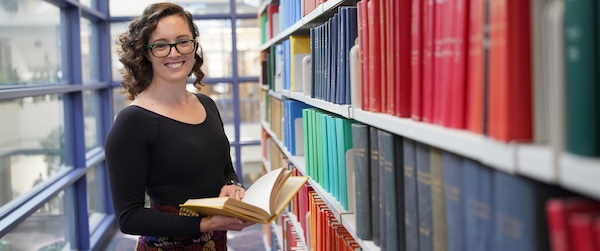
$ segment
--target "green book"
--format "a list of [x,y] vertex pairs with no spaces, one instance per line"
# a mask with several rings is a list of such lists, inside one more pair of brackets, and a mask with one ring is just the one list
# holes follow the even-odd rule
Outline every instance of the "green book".
[[593,25],[598,22],[594,19],[598,15],[596,7],[598,0],[570,0],[565,2],[565,17],[564,21],[565,33],[566,78],[567,104],[567,150],[575,154],[587,156],[600,156],[598,128],[600,127],[599,119],[600,115],[598,78],[597,73],[598,68],[596,60],[597,52],[597,29]]

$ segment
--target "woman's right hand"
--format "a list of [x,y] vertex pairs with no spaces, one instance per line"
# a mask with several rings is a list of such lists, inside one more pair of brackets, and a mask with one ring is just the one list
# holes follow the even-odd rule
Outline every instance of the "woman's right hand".
[[215,215],[202,218],[200,226],[200,232],[215,231],[222,231],[231,230],[240,231],[246,227],[255,224],[252,222],[247,222],[242,220],[238,218],[224,216],[219,215]]

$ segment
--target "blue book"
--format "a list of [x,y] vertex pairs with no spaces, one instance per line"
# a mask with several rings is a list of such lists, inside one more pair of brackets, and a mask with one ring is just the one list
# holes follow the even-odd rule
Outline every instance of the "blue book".
[[465,251],[471,251],[492,250],[494,226],[493,215],[494,215],[493,194],[493,170],[488,167],[469,159],[463,160],[463,168],[464,195],[465,202],[464,206],[465,212],[466,242]]
[[351,104],[350,79],[350,59],[349,61],[350,49],[355,45],[355,41],[358,35],[357,14],[357,8],[353,6],[354,7],[348,7],[348,15],[347,17],[348,23],[347,27],[348,29],[346,37],[346,58],[349,59],[344,61],[346,70],[345,75],[345,87],[343,93],[345,97],[344,104]]
[[550,250],[548,232],[548,228],[546,220],[545,207],[547,200],[551,197],[558,197],[569,194],[567,192],[558,188],[522,177],[515,176],[505,173],[497,171],[494,175],[494,180],[495,230],[494,246],[496,251],[506,250],[517,251],[539,251]]
[[418,214],[419,212],[418,207],[416,163],[416,155],[415,142],[407,138],[404,138],[403,143],[403,147],[404,153],[403,157],[404,161],[404,202],[405,216],[404,220],[405,226],[405,232],[406,250],[411,251],[419,251],[419,219]]
[[335,103],[337,93],[336,86],[338,85],[337,78],[338,53],[338,51],[339,31],[338,33],[340,18],[337,13],[329,20],[330,34],[330,40],[328,52],[329,58],[330,58],[328,67],[329,87],[329,95],[327,101]]
[[338,46],[336,51],[337,55],[337,66],[336,75],[337,81],[335,103],[338,104],[343,104],[344,96],[343,90],[345,86],[345,80],[346,82],[345,73],[345,63],[349,59],[344,55],[346,44],[346,27],[348,26],[347,13],[346,7],[339,7],[338,10],[340,22],[339,20],[338,25]]
[[446,223],[447,251],[461,251],[465,250],[465,221],[464,213],[463,176],[463,170],[462,157],[448,152],[442,152],[442,160],[444,184],[445,187],[444,192]]
[[432,179],[431,175],[430,152],[429,146],[421,143],[416,143],[415,151],[416,155],[417,188],[418,196],[418,213],[419,245],[419,251],[433,251],[433,223],[432,200]]

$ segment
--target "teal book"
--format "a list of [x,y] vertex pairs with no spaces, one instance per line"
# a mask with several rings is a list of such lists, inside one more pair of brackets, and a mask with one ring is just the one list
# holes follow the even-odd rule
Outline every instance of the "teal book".
[[598,63],[597,59],[598,53],[598,28],[594,26],[597,22],[597,5],[599,4],[597,0],[570,0],[565,2],[565,14],[564,21],[566,72],[567,110],[567,150],[575,154],[586,156],[600,156],[600,116],[600,94],[598,82]]
[[355,170],[356,198],[355,197],[356,205],[356,231],[357,237],[363,240],[372,240],[371,211],[371,195],[370,174],[369,135],[369,126],[360,123],[352,124],[352,139],[355,152],[354,156]]

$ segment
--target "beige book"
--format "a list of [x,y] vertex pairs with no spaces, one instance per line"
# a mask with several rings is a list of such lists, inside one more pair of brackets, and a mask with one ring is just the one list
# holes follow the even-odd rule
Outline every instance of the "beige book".
[[246,192],[243,200],[237,200],[227,197],[222,197],[195,199],[190,199],[180,206],[184,208],[192,209],[204,215],[221,215],[239,218],[249,222],[261,223],[265,224],[271,222],[279,215],[309,178],[307,177],[291,176],[292,172],[283,168],[279,168],[269,172],[258,179]]

